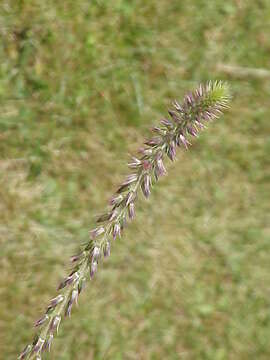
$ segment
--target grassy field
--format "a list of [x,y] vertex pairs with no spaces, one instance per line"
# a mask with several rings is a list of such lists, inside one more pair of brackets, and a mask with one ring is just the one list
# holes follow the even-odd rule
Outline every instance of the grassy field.
[[[13,359],[33,337],[33,323],[42,313],[48,302],[56,293],[56,286],[68,270],[68,259],[85,240],[97,214],[104,208],[108,199],[125,174],[128,155],[136,149],[147,134],[147,128],[164,116],[172,99],[180,99],[186,91],[209,79],[226,79],[231,86],[233,97],[230,111],[199,137],[189,152],[178,152],[178,162],[169,166],[169,175],[156,186],[149,201],[139,201],[136,219],[127,229],[122,239],[113,245],[111,258],[101,265],[97,277],[88,286],[71,318],[63,323],[50,355],[43,359],[80,360],[209,359],[213,360],[270,359],[270,263],[269,198],[266,192],[269,179],[269,116],[270,77],[266,73],[262,78],[257,69],[270,69],[270,0],[194,0],[190,1],[170,0],[60,1],[24,0],[1,0],[0,5],[0,270],[0,359]],[[234,66],[253,69],[244,74],[234,70]],[[225,73],[223,65],[230,66],[231,71]]]

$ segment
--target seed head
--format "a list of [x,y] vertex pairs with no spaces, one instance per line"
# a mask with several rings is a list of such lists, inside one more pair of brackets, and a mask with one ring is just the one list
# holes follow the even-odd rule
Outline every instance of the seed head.
[[97,262],[95,261],[91,263],[90,272],[90,276],[91,280],[93,278],[95,273],[96,273],[97,269]]
[[166,170],[164,166],[162,158],[158,158],[156,161],[155,172],[155,176],[157,181],[160,176],[164,176],[166,174]]
[[60,290],[64,288],[65,286],[70,285],[77,280],[78,280],[79,276],[77,272],[73,272],[62,282],[61,282],[58,288],[58,290]]
[[33,352],[35,353],[39,353],[41,350],[44,344],[45,340],[40,337],[39,337],[36,342],[33,348]]
[[47,339],[45,343],[43,348],[45,349],[43,350],[48,350],[50,353],[52,341],[53,341],[53,336],[55,336],[51,333],[52,334],[49,334]]
[[151,180],[149,174],[145,174],[143,178],[143,181],[141,183],[141,188],[143,193],[146,198],[148,198],[150,195],[150,188]]
[[35,327],[38,327],[45,323],[49,318],[49,317],[46,313],[45,315],[35,322]]
[[26,359],[26,358],[30,352],[32,348],[32,346],[31,345],[27,345],[21,353],[18,358],[18,360],[21,360]]
[[85,287],[86,279],[85,277],[81,279],[80,280],[78,284],[78,293],[80,294],[84,288]]
[[[128,176],[120,186],[110,202],[110,207],[96,221],[103,224],[97,227],[90,232],[91,237],[85,246],[83,252],[72,257],[73,270],[69,275],[59,286],[59,290],[69,285],[65,293],[65,297],[61,294],[50,301],[46,314],[36,322],[36,327],[49,322],[48,327],[44,327],[35,340],[32,345],[28,345],[21,354],[19,359],[39,358],[41,350],[50,349],[54,334],[58,329],[63,311],[69,317],[73,304],[77,302],[78,296],[84,285],[87,272],[90,271],[90,279],[96,273],[99,259],[102,252],[105,258],[110,255],[110,247],[111,237],[115,239],[121,236],[127,216],[133,220],[135,213],[135,203],[140,186],[144,197],[149,198],[153,177],[157,180],[167,173],[162,159],[167,155],[172,162],[176,158],[176,146],[188,148],[190,144],[190,138],[198,136],[199,130],[204,129],[206,123],[218,118],[227,107],[230,98],[227,86],[220,82],[209,82],[205,85],[201,85],[194,91],[186,95],[182,103],[174,101],[173,108],[169,110],[169,119],[163,119],[160,124],[151,130],[156,134],[145,142],[139,153],[138,157],[133,157],[128,165],[132,170],[132,174]],[[47,338],[44,346],[43,336]],[[57,307],[61,302],[62,306]],[[104,234],[101,238],[97,237]]]
[[97,246],[95,246],[93,250],[92,256],[92,260],[94,261],[98,261],[98,260],[100,256],[100,248]]
[[61,294],[57,296],[50,301],[49,306],[48,308],[51,309],[55,308],[55,306],[62,302],[64,300],[64,296]]
[[93,239],[94,239],[99,236],[105,231],[103,227],[101,226],[102,227],[98,227],[94,229],[91,232],[90,230],[90,235],[92,238]]
[[128,213],[129,217],[131,220],[134,219],[135,215],[135,207],[133,202],[129,204],[128,207]]
[[119,195],[112,196],[114,197],[110,200],[110,205],[119,205],[123,199],[123,195],[119,194]]
[[115,240],[117,236],[120,237],[121,235],[121,229],[119,223],[116,223],[113,228],[113,239]]
[[111,242],[107,241],[104,247],[104,257],[109,257],[110,255],[110,243]]
[[135,157],[132,157],[132,161],[129,163],[128,164],[129,167],[133,169],[136,169],[141,165],[141,161]]
[[58,333],[58,329],[61,321],[61,316],[58,315],[54,317],[51,321],[49,329],[49,331],[52,335],[56,330],[56,333]]
[[71,296],[68,302],[65,313],[66,316],[70,317],[71,313],[71,310],[74,303],[75,301],[77,304],[78,294],[78,290],[76,289],[74,289],[71,294]]

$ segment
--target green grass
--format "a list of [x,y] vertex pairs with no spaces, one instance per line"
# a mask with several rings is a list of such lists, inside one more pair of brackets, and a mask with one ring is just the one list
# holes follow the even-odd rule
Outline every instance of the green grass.
[[135,150],[144,138],[146,129],[162,117],[173,98],[181,99],[185,91],[208,79],[228,79],[234,97],[230,112],[204,132],[189,152],[178,153],[178,162],[169,168],[169,175],[156,186],[149,202],[139,202],[136,221],[128,227],[122,239],[113,245],[112,254],[108,261],[102,263],[97,276],[88,286],[70,320],[64,321],[49,359],[71,360],[76,359],[212,359],[270,359],[270,287],[269,203],[266,193],[269,176],[267,165],[270,154],[269,131],[269,111],[270,79],[228,78],[217,70],[217,63],[256,68],[269,68],[270,32],[270,4],[268,0],[252,1],[195,0],[186,2],[174,0],[146,1],[139,0],[53,1],[30,0],[16,1],[2,0],[0,6],[0,247],[0,351],[2,359],[13,359],[33,337],[32,324],[42,313],[49,299],[55,295],[57,285],[68,270],[68,258],[87,237],[96,214],[102,211],[108,198],[126,173],[127,153]]

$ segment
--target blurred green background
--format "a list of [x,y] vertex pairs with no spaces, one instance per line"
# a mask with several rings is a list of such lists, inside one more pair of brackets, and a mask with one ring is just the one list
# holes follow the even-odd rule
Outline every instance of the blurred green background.
[[88,286],[71,318],[63,323],[50,355],[43,358],[67,360],[76,359],[270,359],[270,251],[267,189],[270,149],[269,137],[270,53],[270,0],[196,0],[190,1],[164,0],[66,1],[20,0],[1,0],[0,5],[0,256],[0,359],[13,359],[33,337],[33,323],[42,313],[48,302],[56,293],[56,286],[68,270],[68,259],[88,237],[88,231],[125,174],[128,154],[134,152],[147,134],[147,129],[161,118],[174,98],[180,99],[186,91],[209,79],[223,79],[229,82],[233,95],[231,110],[199,137],[189,152],[178,152],[178,162],[169,166],[169,175],[156,186],[149,202],[139,201],[136,219],[127,229],[122,239],[113,245],[112,254],[108,261],[102,263],[97,276]]

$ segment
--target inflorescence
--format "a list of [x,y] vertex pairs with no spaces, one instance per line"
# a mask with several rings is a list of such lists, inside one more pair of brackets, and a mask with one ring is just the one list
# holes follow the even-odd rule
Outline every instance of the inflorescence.
[[35,324],[38,330],[34,341],[23,350],[18,359],[40,359],[43,351],[50,350],[53,339],[58,330],[62,317],[71,315],[72,305],[76,303],[89,275],[91,280],[96,273],[100,259],[110,255],[112,241],[120,237],[128,219],[132,220],[135,215],[135,204],[140,188],[145,198],[149,197],[153,183],[166,174],[164,159],[166,155],[171,161],[175,160],[177,147],[188,148],[191,144],[189,138],[198,136],[199,130],[204,129],[207,123],[214,119],[218,118],[227,107],[230,97],[227,85],[221,82],[209,82],[204,85],[200,85],[195,91],[186,95],[181,105],[175,100],[172,109],[168,110],[169,118],[162,119],[159,126],[152,128],[154,135],[144,143],[137,157],[133,157],[128,165],[132,172],[119,187],[110,201],[108,210],[97,219],[97,227],[90,232],[90,240],[79,253],[71,258],[73,269],[69,275],[58,286],[59,294],[50,301],[45,314]]

